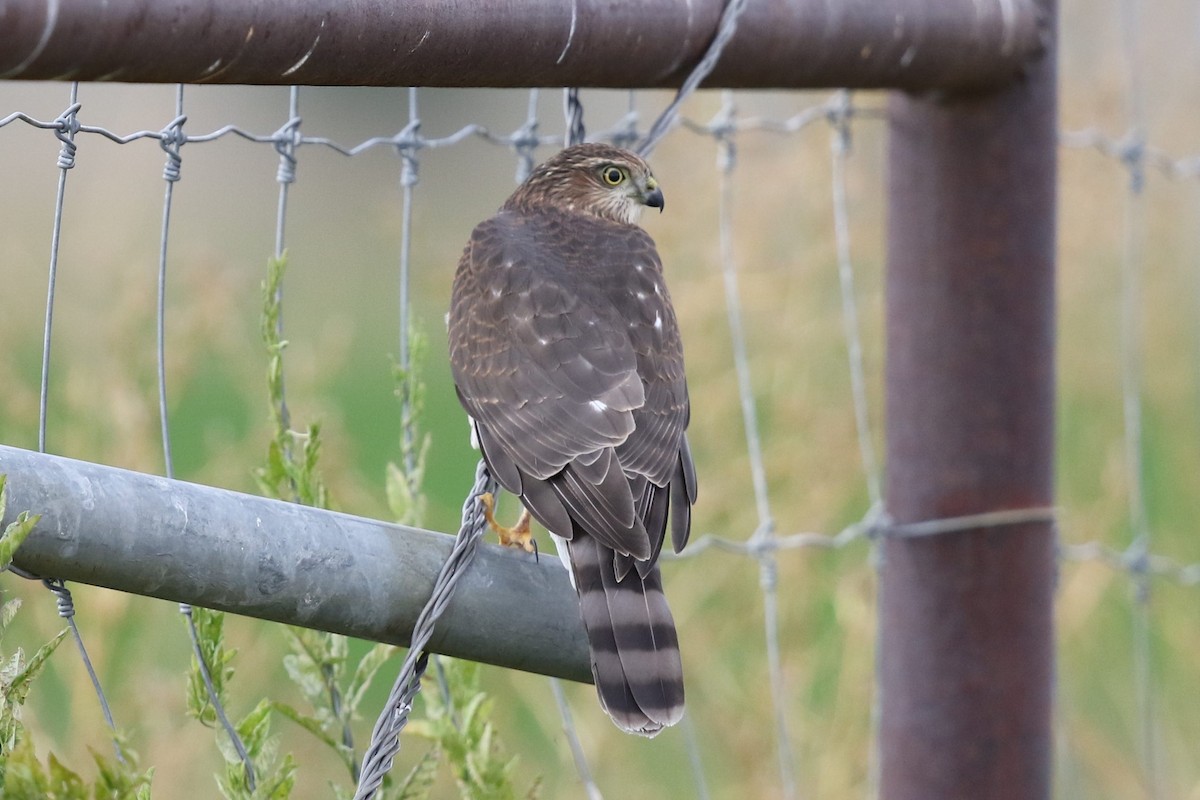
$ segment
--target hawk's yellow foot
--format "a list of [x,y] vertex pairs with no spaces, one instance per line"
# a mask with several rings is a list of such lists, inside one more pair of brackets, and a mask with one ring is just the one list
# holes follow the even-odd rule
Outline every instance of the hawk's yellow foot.
[[495,507],[495,499],[492,493],[483,493],[479,499],[484,508],[485,518],[489,526],[497,535],[501,545],[507,547],[517,547],[529,553],[538,553],[530,528],[531,517],[529,511],[524,508],[516,524],[510,528],[503,526],[497,522],[494,515]]

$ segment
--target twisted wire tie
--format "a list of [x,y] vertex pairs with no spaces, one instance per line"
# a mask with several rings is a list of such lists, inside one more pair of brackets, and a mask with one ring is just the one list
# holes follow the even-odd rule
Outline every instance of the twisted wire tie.
[[181,148],[188,140],[182,129],[187,119],[187,115],[179,115],[160,131],[159,144],[167,156],[167,160],[164,166],[163,175],[164,180],[174,183],[181,178]]
[[76,114],[82,107],[81,103],[76,102],[69,107],[55,119],[53,128],[55,136],[62,144],[57,161],[58,168],[64,170],[74,168],[77,146],[73,140],[81,127]]
[[280,157],[276,180],[282,184],[290,184],[296,180],[296,165],[295,150],[301,142],[300,128],[301,118],[297,116],[288,120],[272,137],[273,146]]

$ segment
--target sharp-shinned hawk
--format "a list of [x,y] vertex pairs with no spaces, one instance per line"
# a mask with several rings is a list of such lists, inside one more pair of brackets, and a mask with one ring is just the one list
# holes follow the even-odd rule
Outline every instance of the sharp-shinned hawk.
[[697,482],[686,436],[690,410],[680,334],[653,239],[637,224],[644,206],[663,208],[663,195],[645,160],[630,152],[600,143],[568,147],[534,170],[494,216],[475,228],[460,260],[454,282],[449,322],[450,358],[458,396],[471,419],[486,462],[502,488],[520,497],[526,509],[565,545],[591,652],[593,676],[602,706],[621,729],[649,736],[678,721],[683,713],[684,691],[678,640],[656,565],[670,521],[671,545],[677,553],[687,542]]

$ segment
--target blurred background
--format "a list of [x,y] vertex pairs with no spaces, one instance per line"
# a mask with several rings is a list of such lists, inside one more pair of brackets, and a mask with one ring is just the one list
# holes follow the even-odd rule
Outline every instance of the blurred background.
[[[1060,155],[1058,477],[1062,540],[1127,547],[1132,537],[1122,381],[1140,384],[1143,482],[1154,552],[1186,564],[1200,561],[1200,181],[1183,160],[1150,162],[1139,194],[1118,151],[1132,131],[1171,160],[1200,154],[1200,5],[1170,0],[1150,6],[1066,2],[1062,23],[1061,128],[1070,133]],[[839,550],[797,549],[779,554],[782,699],[769,690],[758,563],[716,550],[664,565],[666,587],[681,635],[691,714],[711,797],[782,797],[773,725],[777,706],[790,729],[790,756],[802,796],[840,798],[866,793],[873,679],[876,581],[867,543]],[[837,132],[821,121],[786,134],[756,126],[737,134],[729,211],[773,516],[779,533],[840,531],[867,511],[866,477],[856,441],[834,240],[831,145]],[[301,146],[288,206],[285,316],[287,397],[295,428],[320,421],[325,439],[320,468],[338,510],[386,519],[385,466],[399,458],[400,410],[391,373],[399,346],[400,157],[387,145],[348,157],[323,147]],[[166,326],[170,426],[176,477],[248,492],[271,439],[259,291],[275,241],[278,155],[271,145],[226,136],[185,146],[171,223]],[[64,199],[46,447],[52,453],[162,474],[153,328],[165,156],[152,138],[121,145],[83,133]],[[1200,798],[1200,700],[1200,586],[1154,579],[1148,601],[1149,673],[1137,678],[1135,581],[1100,561],[1063,562],[1058,593],[1057,796],[1088,798],[1151,797],[1143,753],[1151,751],[1161,797]],[[718,232],[719,147],[711,136],[680,127],[660,144],[651,162],[668,198],[666,213],[643,220],[660,249],[684,333],[693,406],[691,437],[702,482],[693,533],[747,539],[758,525],[733,364]],[[472,136],[453,146],[420,151],[412,237],[413,314],[430,345],[421,367],[429,390],[420,424],[432,437],[426,481],[429,528],[453,532],[475,462],[447,369],[444,319],[454,267],[468,235],[510,193],[520,161],[509,148]],[[77,617],[119,723],[154,774],[156,797],[217,796],[214,734],[185,716],[183,683],[191,648],[176,605],[78,585]],[[0,443],[36,450],[42,331],[59,149],[53,133],[16,122],[0,128]],[[882,451],[883,121],[864,113],[852,121],[846,188],[873,440]],[[619,734],[599,709],[590,686],[569,686],[568,694],[596,780],[609,798],[677,797],[695,793],[684,734],[675,729],[650,742]],[[542,776],[544,797],[582,796],[546,679],[485,667],[498,731],[523,776]],[[66,645],[32,689],[24,717],[38,747],[87,774],[88,750],[108,747],[102,717],[80,661]],[[350,145],[398,132],[409,122],[407,90],[303,88],[299,96],[302,133]],[[230,616],[225,627],[238,656],[230,712],[240,717],[263,696],[301,704],[281,665],[285,641],[271,625]],[[266,136],[287,122],[287,88],[188,86],[185,92],[186,131],[193,136],[231,124]],[[421,134],[441,138],[473,122],[505,135],[526,122],[530,96],[526,91],[421,90]],[[175,87],[83,84],[80,121],[122,134],[163,128],[174,116]],[[62,627],[51,596],[39,587],[5,575],[0,592],[26,600],[4,644],[32,651]],[[298,798],[327,797],[329,780],[345,781],[337,759],[287,720],[277,721],[281,747],[300,762]],[[68,105],[69,84],[0,82],[0,119],[15,111],[51,121]],[[735,94],[737,117],[782,121],[828,100],[830,93]],[[614,126],[629,109],[627,92],[586,91],[581,95],[590,132]],[[561,93],[544,90],[536,108],[542,134],[562,131]],[[1121,306],[1131,298],[1140,310],[1135,358],[1122,358]],[[700,92],[684,108],[685,117],[704,124],[723,107],[720,93]],[[634,98],[644,131],[671,95],[645,91]],[[365,741],[397,662],[367,702],[359,736]],[[1137,694],[1148,689],[1153,730],[1145,734]],[[406,740],[397,769],[403,771],[425,748]],[[857,109],[883,109],[884,95],[858,93]],[[457,796],[448,778],[439,797]]]

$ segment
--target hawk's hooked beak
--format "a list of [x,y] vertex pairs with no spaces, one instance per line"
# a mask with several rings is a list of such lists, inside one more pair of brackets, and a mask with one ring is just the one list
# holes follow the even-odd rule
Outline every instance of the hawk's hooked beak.
[[655,183],[651,183],[646,187],[650,190],[645,194],[643,201],[646,206],[658,208],[661,213],[665,205],[665,200],[662,192]]

